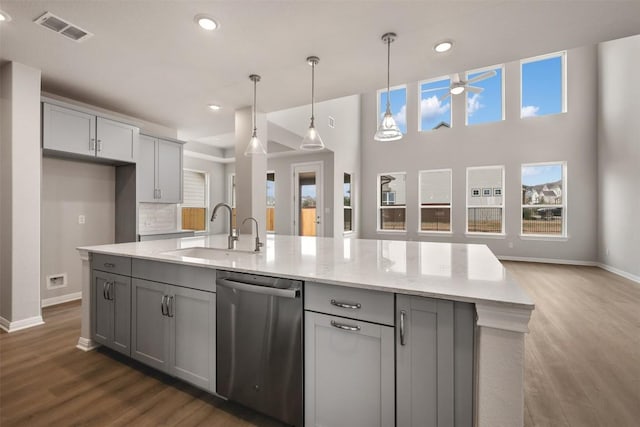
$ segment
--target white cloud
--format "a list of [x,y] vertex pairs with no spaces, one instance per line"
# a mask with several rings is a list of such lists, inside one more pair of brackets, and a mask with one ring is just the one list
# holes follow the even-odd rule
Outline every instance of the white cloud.
[[475,94],[470,97],[467,98],[467,112],[469,116],[472,116],[473,114],[474,113],[480,109],[485,107],[485,105],[480,103],[480,94]]
[[399,112],[393,116],[396,123],[398,127],[406,126],[406,104],[401,107],[401,108]]
[[444,104],[444,106],[435,94],[434,96],[421,100],[421,113],[422,119],[427,119],[429,120],[437,117],[449,111],[450,107],[450,103]]
[[539,107],[537,106],[523,106],[521,110],[521,117],[524,118],[537,116],[537,112],[539,111]]

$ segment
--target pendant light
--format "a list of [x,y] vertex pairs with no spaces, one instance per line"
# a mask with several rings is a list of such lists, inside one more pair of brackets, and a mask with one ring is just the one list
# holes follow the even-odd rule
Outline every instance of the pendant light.
[[251,138],[244,153],[245,156],[260,155],[265,155],[266,151],[263,145],[257,136],[256,117],[256,87],[257,83],[262,78],[258,75],[253,74],[248,77],[254,84],[254,93],[252,114],[253,130]]
[[391,112],[390,101],[390,45],[398,36],[394,33],[390,32],[383,35],[382,37],[382,41],[387,44],[388,51],[387,72],[387,89],[386,112],[381,120],[377,131],[374,136],[374,140],[383,142],[400,140],[403,136],[396,123]]
[[302,141],[300,148],[302,150],[321,150],[325,148],[325,146],[321,138],[314,125],[314,92],[315,66],[319,63],[319,58],[315,56],[309,56],[306,60],[308,64],[312,67],[311,104],[311,114],[310,125],[305,136]]

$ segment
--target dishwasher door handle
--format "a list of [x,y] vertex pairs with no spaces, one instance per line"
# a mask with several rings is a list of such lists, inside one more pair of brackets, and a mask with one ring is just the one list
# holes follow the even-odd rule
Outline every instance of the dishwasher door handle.
[[243,283],[227,279],[217,279],[216,282],[217,285],[244,291],[261,294],[286,298],[294,299],[298,297],[300,293],[300,289],[283,289],[263,286]]

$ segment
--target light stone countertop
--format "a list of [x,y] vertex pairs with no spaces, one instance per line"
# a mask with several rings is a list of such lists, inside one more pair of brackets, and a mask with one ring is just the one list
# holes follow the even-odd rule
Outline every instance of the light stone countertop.
[[[245,252],[215,251],[210,259],[167,254],[163,252],[196,247],[227,248],[227,235],[207,235],[163,240],[81,247],[77,250],[146,259],[172,263],[263,274],[346,286],[474,303],[488,303],[527,309],[534,309],[533,301],[519,286],[486,245],[340,238],[326,238],[268,235],[262,252],[254,254]],[[253,250],[254,238],[242,235],[236,249],[243,251]]]

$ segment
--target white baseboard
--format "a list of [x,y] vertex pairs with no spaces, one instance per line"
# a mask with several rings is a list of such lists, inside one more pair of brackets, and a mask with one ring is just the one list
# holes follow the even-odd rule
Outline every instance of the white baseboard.
[[616,274],[629,280],[633,281],[637,283],[640,283],[640,276],[632,274],[622,270],[616,268],[605,264],[603,263],[598,263],[597,265],[601,268],[612,273]]
[[44,324],[42,316],[35,316],[17,321],[10,321],[4,318],[5,317],[0,317],[0,328],[4,330],[9,333],[28,328]]
[[100,344],[98,344],[94,341],[90,339],[82,337],[79,337],[78,342],[76,346],[79,349],[86,352],[94,349],[100,346]]
[[539,258],[525,257],[503,256],[496,256],[500,260],[508,261],[531,262],[540,263],[559,264],[568,265],[591,266],[600,266],[598,262],[593,261],[571,260],[555,259]]
[[74,293],[68,294],[50,298],[43,299],[41,302],[41,307],[47,307],[64,303],[81,299],[83,294],[80,292],[76,292]]

